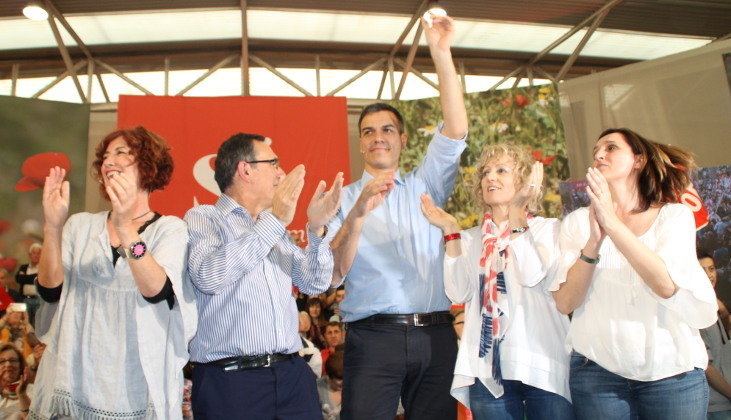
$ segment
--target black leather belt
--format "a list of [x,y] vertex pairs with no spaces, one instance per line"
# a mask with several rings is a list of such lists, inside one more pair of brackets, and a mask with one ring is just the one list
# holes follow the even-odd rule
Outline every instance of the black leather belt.
[[285,361],[290,360],[297,355],[297,353],[287,354],[278,353],[276,354],[253,356],[230,357],[206,363],[205,364],[217,366],[228,372],[233,371],[238,371],[248,369],[252,369],[264,367],[268,367],[274,364]]
[[451,324],[453,318],[449,311],[441,311],[439,312],[407,314],[378,314],[359,320],[348,323],[352,325],[365,324],[394,325],[427,326],[441,324]]

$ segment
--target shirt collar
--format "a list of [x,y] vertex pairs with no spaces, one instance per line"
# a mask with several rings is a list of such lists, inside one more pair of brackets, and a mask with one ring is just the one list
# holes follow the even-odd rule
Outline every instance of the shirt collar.
[[215,206],[219,211],[226,215],[230,214],[238,209],[245,214],[249,214],[247,210],[232,198],[224,193],[222,193],[216,203]]
[[[369,173],[365,170],[364,170],[360,181],[362,185],[374,178],[374,176]],[[395,174],[395,180],[396,184],[401,185],[405,185],[404,179],[402,178],[401,174],[400,169],[398,169]]]

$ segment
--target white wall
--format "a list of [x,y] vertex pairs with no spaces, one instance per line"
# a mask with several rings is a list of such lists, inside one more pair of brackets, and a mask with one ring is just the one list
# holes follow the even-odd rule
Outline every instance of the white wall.
[[652,140],[684,147],[695,153],[699,166],[713,166],[731,163],[731,90],[722,57],[724,53],[731,53],[731,40],[713,43],[697,49],[674,55],[630,65],[570,80],[560,84],[559,91],[572,179],[582,179],[591,161],[591,150],[602,130],[615,127],[627,127]]

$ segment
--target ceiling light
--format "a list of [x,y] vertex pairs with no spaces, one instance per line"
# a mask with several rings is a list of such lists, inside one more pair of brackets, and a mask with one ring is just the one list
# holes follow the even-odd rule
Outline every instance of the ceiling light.
[[29,2],[27,6],[23,8],[23,13],[28,19],[35,20],[39,21],[48,19],[48,14],[46,10],[42,7],[40,3],[35,1],[31,1],[33,2]]

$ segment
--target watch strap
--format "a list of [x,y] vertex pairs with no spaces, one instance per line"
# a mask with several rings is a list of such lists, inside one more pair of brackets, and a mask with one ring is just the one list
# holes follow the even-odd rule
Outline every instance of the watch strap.
[[582,252],[581,251],[579,258],[583,261],[588,262],[586,263],[597,265],[600,260],[600,255],[596,255],[598,256],[595,258],[591,258],[587,256]]

